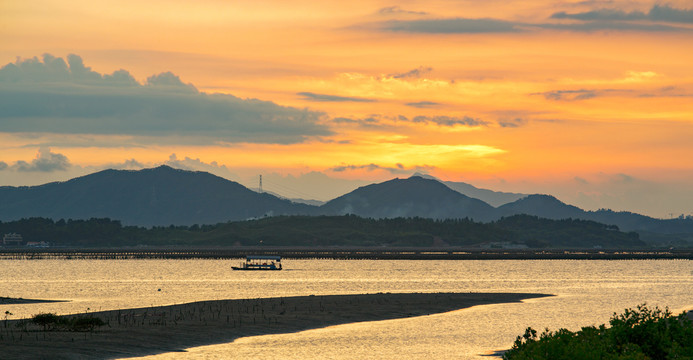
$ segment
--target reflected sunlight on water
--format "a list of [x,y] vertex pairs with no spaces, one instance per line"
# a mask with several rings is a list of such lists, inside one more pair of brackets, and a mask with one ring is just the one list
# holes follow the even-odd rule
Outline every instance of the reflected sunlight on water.
[[337,359],[372,358],[392,358],[417,359],[428,356],[462,359],[489,359],[480,355],[507,348],[528,325],[537,329],[566,327],[575,330],[583,326],[607,322],[612,313],[646,302],[651,305],[667,306],[676,313],[693,307],[693,267],[688,260],[650,260],[616,261],[561,260],[425,261],[396,260],[287,260],[281,272],[234,272],[229,267],[239,261],[207,260],[0,260],[1,296],[46,299],[62,299],[70,302],[21,305],[2,305],[0,311],[10,311],[14,318],[30,316],[40,312],[70,313],[175,304],[203,300],[388,292],[532,292],[558,295],[516,303],[479,306],[443,314],[404,319],[341,325],[291,334],[271,335],[242,338],[232,343],[189,349],[189,353],[173,353],[150,357],[158,359],[180,359],[184,358],[217,359],[260,357],[280,357],[284,359],[324,358]]

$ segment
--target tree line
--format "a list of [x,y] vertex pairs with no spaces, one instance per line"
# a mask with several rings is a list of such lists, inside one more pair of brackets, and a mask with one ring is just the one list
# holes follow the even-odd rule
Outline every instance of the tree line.
[[411,218],[376,219],[346,215],[342,216],[280,216],[207,225],[138,227],[124,225],[119,221],[106,218],[94,218],[86,220],[56,220],[45,218],[29,218],[7,222],[0,222],[0,234],[17,233],[22,235],[25,241],[39,242],[44,241],[54,246],[95,247],[112,247],[141,245],[234,246],[256,246],[260,245],[277,246],[410,246],[414,247],[447,246],[474,246],[482,244],[489,246],[512,246],[578,248],[590,248],[595,247],[614,248],[645,247],[636,232],[620,232],[616,226],[603,224],[592,221],[571,219],[553,220],[526,215],[516,215],[488,223],[475,222],[469,219],[454,219],[438,220],[415,217]]

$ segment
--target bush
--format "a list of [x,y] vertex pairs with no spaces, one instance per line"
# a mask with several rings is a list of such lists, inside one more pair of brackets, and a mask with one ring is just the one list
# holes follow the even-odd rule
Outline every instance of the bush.
[[32,321],[35,324],[43,327],[43,330],[46,331],[55,327],[60,323],[60,317],[53,313],[40,313],[33,316]]
[[30,321],[37,325],[42,326],[44,331],[53,330],[82,331],[92,331],[97,327],[105,325],[104,321],[98,317],[90,316],[62,317],[52,313],[41,313],[33,316],[32,320]]
[[609,322],[609,329],[606,325],[583,327],[580,331],[574,332],[564,329],[553,332],[547,329],[538,338],[536,330],[527,327],[524,335],[518,336],[512,348],[504,354],[503,359],[510,360],[522,360],[526,359],[541,360],[565,360],[589,359],[638,360],[693,359],[693,322],[687,317],[685,312],[677,316],[672,316],[668,309],[662,310],[658,308],[650,309],[643,303],[635,309],[626,309],[622,315],[614,314]]

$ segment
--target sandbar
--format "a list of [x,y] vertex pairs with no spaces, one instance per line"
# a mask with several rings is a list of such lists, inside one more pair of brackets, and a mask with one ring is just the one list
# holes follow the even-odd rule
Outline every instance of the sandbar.
[[285,297],[233,300],[213,300],[166,306],[93,312],[86,315],[100,318],[108,324],[89,332],[59,331],[44,331],[42,327],[19,320],[0,321],[0,346],[4,357],[16,359],[89,359],[124,358],[171,352],[179,352],[192,347],[233,342],[237,338],[256,335],[288,333],[348,323],[404,318],[447,312],[479,305],[515,302],[552,295],[527,293],[380,293],[374,294]]
[[0,297],[0,304],[4,305],[11,304],[25,304],[38,303],[61,302],[65,302],[65,300],[54,300],[32,299],[14,298],[8,297]]

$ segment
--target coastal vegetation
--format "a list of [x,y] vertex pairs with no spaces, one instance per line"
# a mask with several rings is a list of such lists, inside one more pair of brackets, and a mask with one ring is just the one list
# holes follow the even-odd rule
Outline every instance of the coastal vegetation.
[[176,245],[199,246],[301,246],[315,247],[336,246],[387,246],[398,247],[468,246],[549,248],[636,248],[645,246],[636,232],[622,233],[616,226],[601,224],[593,221],[572,219],[552,220],[526,215],[515,215],[489,223],[476,222],[469,219],[452,219],[440,220],[417,218],[375,219],[347,215],[343,216],[280,216],[208,225],[139,227],[135,226],[123,226],[120,221],[106,218],[93,218],[89,220],[54,220],[46,218],[30,218],[7,222],[0,222],[0,233],[20,233],[26,241],[37,242],[45,241],[53,246],[90,247],[110,247],[143,245],[158,246]]
[[503,360],[534,360],[627,359],[642,360],[693,359],[693,322],[683,313],[675,317],[668,309],[662,310],[656,307],[652,309],[643,304],[634,309],[626,309],[623,314],[614,314],[609,322],[610,328],[603,324],[598,327],[588,325],[575,333],[564,328],[553,332],[547,329],[537,337],[537,331],[531,328],[527,328],[524,335],[518,336],[511,350],[504,354]]
[[54,330],[73,331],[91,331],[98,327],[102,326],[106,324],[102,319],[89,315],[84,315],[69,317],[63,316],[59,316],[53,313],[40,313],[33,316],[31,320],[32,323],[42,327],[44,331]]

